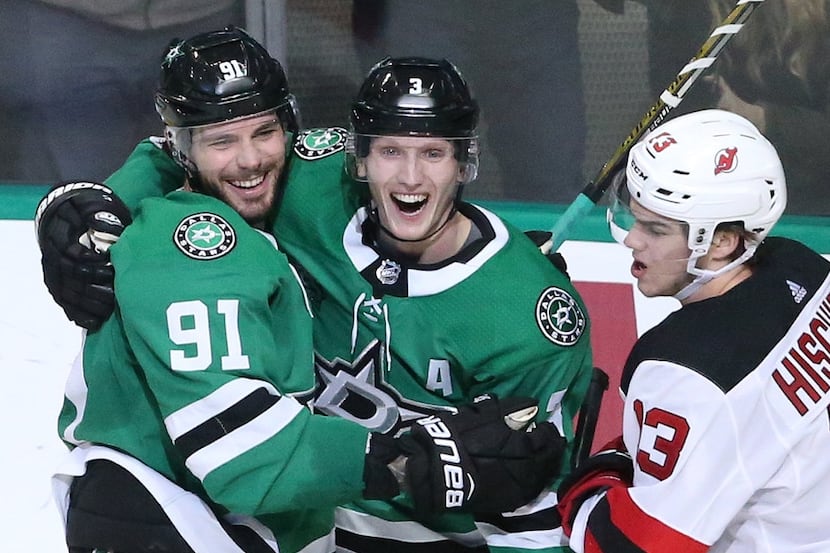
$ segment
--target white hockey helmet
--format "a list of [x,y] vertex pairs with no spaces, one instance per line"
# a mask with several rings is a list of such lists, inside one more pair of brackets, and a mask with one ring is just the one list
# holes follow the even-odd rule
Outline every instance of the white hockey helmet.
[[[708,109],[680,116],[660,126],[648,134],[630,150],[624,179],[619,179],[616,205],[625,209],[629,202],[618,200],[623,196],[630,197],[651,212],[688,224],[688,245],[691,253],[686,270],[695,277],[693,289],[681,291],[676,297],[683,299],[705,282],[747,260],[781,216],[786,206],[786,187],[784,171],[776,149],[749,120],[730,112],[717,109]],[[743,242],[746,250],[742,256],[717,272],[696,268],[697,260],[708,252],[716,227],[722,223],[743,223],[744,229],[753,234]],[[620,242],[625,239],[626,229],[617,223],[612,207],[608,212],[612,235]]]

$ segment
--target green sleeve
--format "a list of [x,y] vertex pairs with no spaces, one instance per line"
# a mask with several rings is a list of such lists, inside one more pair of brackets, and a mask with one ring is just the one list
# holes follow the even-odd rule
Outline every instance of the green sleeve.
[[[362,469],[368,430],[344,420],[314,415],[291,396],[313,389],[311,318],[299,282],[285,259],[263,234],[249,227],[226,203],[198,194],[176,191],[165,198],[143,201],[137,218],[113,249],[113,262],[116,267],[116,292],[128,339],[176,451],[213,500],[236,512],[256,515],[302,508],[330,507],[362,496]],[[194,258],[194,250],[183,245],[213,238],[217,228],[224,229],[226,253],[209,249]],[[214,226],[193,222],[190,231],[182,231],[183,226],[205,214],[215,218]]]
[[142,199],[150,197],[161,197],[183,185],[185,178],[185,172],[175,162],[166,151],[162,149],[160,139],[155,136],[141,141],[132,152],[123,165],[105,180],[105,184],[112,188],[125,203],[133,214]]

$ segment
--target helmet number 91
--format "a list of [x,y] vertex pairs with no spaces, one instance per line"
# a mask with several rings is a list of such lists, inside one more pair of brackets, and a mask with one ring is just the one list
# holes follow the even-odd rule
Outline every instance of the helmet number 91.
[[225,80],[229,80],[244,77],[247,73],[245,65],[237,60],[231,60],[229,61],[224,61],[219,64],[219,68],[222,73]]

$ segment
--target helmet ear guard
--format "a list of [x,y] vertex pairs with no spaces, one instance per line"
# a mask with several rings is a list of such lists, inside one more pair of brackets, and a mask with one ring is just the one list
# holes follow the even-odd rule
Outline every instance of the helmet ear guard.
[[195,165],[188,157],[192,144],[190,129],[184,128],[178,128],[166,126],[164,130],[164,136],[168,145],[171,156],[177,164],[185,170],[189,179],[193,179],[197,173],[197,169]]
[[473,181],[478,177],[479,142],[477,137],[474,137],[461,142],[457,159],[463,164],[461,183],[466,184]]

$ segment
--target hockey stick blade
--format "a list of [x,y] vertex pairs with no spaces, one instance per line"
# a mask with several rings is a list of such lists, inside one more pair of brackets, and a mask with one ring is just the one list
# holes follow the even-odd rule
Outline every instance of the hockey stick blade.
[[732,10],[710,34],[697,53],[682,69],[647,112],[596,175],[585,187],[559,218],[550,230],[552,234],[552,250],[557,250],[565,240],[569,231],[601,200],[611,183],[611,178],[624,163],[631,148],[643,135],[657,127],[666,117],[670,111],[678,106],[693,85],[704,71],[714,63],[719,53],[734,35],[738,33],[753,12],[765,0],[739,0]]

